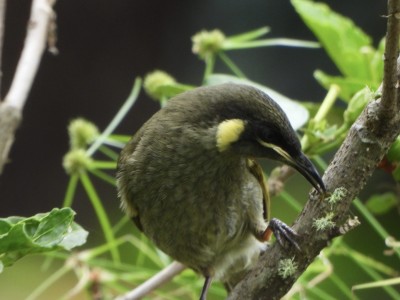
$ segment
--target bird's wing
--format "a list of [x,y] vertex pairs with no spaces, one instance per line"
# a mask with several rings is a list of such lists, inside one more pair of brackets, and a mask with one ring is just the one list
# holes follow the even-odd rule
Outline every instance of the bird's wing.
[[135,151],[145,131],[143,126],[136,132],[132,138],[124,148],[121,152],[120,156],[118,160],[117,175],[117,181],[119,188],[119,192],[121,199],[121,206],[126,212],[138,228],[143,232],[143,229],[140,220],[140,214],[137,208],[132,200],[130,196],[130,192],[126,188],[129,184],[126,182],[118,182],[126,179],[129,176],[122,176],[120,173],[127,172],[125,164],[127,157],[132,155]]
[[262,190],[263,197],[263,201],[264,215],[265,220],[270,220],[270,200],[268,188],[268,184],[264,175],[264,173],[262,167],[253,159],[248,159],[247,162],[247,166],[251,174],[256,178],[259,183]]

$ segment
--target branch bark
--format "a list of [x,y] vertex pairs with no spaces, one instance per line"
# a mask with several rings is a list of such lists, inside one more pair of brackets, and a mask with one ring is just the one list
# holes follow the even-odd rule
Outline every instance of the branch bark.
[[[262,255],[257,266],[240,282],[236,286],[229,295],[227,299],[280,299],[288,292],[296,280],[306,269],[329,241],[347,231],[342,229],[352,225],[349,221],[349,208],[353,199],[357,196],[389,148],[400,132],[399,104],[400,104],[399,89],[400,67],[397,63],[400,28],[399,26],[400,0],[388,0],[388,13],[383,87],[381,99],[371,101],[351,128],[348,135],[324,174],[323,179],[329,192],[333,192],[336,188],[341,188],[345,192],[336,204],[329,204],[327,199],[321,200],[314,190],[310,195],[307,204],[295,222],[293,227],[301,237],[301,253],[294,249],[284,250],[276,243],[266,252]],[[291,276],[284,278],[279,274],[279,264],[285,259],[292,259],[296,267],[295,273]],[[313,226],[314,220],[325,217],[328,213],[332,215],[331,221],[335,222],[335,227],[325,231],[319,231]]]
[[8,155],[14,140],[15,132],[21,122],[22,116],[22,111],[32,85],[33,81],[38,69],[41,58],[46,46],[46,42],[48,33],[49,23],[53,15],[52,6],[56,0],[33,0],[27,34],[25,41],[25,45],[20,58],[10,89],[3,102],[0,102],[0,175],[2,173],[4,166],[8,159]]

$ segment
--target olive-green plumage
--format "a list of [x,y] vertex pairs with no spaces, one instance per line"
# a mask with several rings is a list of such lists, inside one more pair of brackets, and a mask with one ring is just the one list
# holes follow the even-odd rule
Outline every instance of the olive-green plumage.
[[257,257],[263,245],[263,235],[268,225],[265,219],[265,187],[261,177],[254,173],[254,157],[264,157],[290,164],[297,169],[320,191],[324,191],[323,183],[309,160],[302,154],[299,141],[286,116],[277,104],[265,94],[250,86],[234,84],[224,84],[216,86],[199,88],[179,95],[168,101],[167,105],[146,122],[122,151],[118,164],[117,183],[122,206],[139,227],[159,248],[172,257],[208,277],[220,278],[226,276],[235,269],[244,267]]

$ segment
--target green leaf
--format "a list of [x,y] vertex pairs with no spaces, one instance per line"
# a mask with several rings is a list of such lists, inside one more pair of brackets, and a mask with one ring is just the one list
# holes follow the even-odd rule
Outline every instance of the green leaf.
[[181,93],[187,91],[191,90],[195,88],[194,86],[187,85],[176,83],[172,84],[167,84],[161,85],[157,87],[157,93],[158,93],[164,97],[169,99],[176,95]]
[[390,192],[382,194],[377,195],[373,195],[367,200],[366,205],[369,211],[376,215],[381,215],[386,213],[392,209],[393,208],[397,206],[397,198],[395,194],[393,193],[388,193]]
[[246,84],[252,86],[261,90],[268,94],[283,110],[286,114],[292,126],[295,130],[298,129],[306,123],[309,117],[309,114],[307,109],[297,102],[265,86],[251,81],[246,79],[239,78],[234,76],[222,74],[213,74],[208,76],[205,83],[207,85],[213,85],[225,83],[229,82],[233,83],[242,84]]
[[71,249],[84,244],[87,240],[88,232],[82,228],[79,224],[73,222],[70,227],[70,229],[67,235],[66,234],[60,243],[59,246],[67,250],[71,250]]
[[311,119],[304,131],[307,135],[309,140],[309,148],[306,150],[310,153],[315,153],[319,151],[315,150],[321,146],[321,144],[325,144],[334,141],[338,138],[338,129],[337,125],[330,125],[326,119],[316,123],[313,118]]
[[387,154],[387,157],[390,162],[399,162],[400,160],[400,137],[399,135],[391,146]]
[[350,101],[347,108],[344,113],[343,115],[345,124],[349,127],[354,123],[365,107],[373,98],[373,92],[367,87],[366,87],[356,93],[355,94]]
[[392,174],[393,178],[398,182],[400,182],[400,166],[398,166],[393,170]]
[[372,86],[372,82],[367,82],[356,78],[352,78],[348,77],[347,78],[340,76],[332,76],[328,75],[322,71],[317,70],[313,73],[315,78],[325,89],[329,89],[332,84],[337,84],[340,88],[340,98],[344,100],[345,102],[349,102],[350,100],[356,92],[362,89],[367,85]]
[[69,208],[65,208],[59,209],[55,208],[51,212],[38,214],[29,218],[15,217],[4,218],[0,219],[0,265],[5,266],[10,266],[17,260],[22,257],[29,254],[38,253],[59,249],[64,249],[69,250],[74,247],[84,244],[88,233],[72,221],[76,212]]
[[363,52],[366,46],[371,47],[372,42],[371,38],[367,35],[349,19],[331,10],[326,4],[303,0],[291,0],[292,3],[298,13],[309,28],[317,37],[321,44],[343,75],[347,77],[370,80],[371,79],[370,68],[370,61],[364,57]]
[[109,138],[120,142],[125,143],[129,142],[132,137],[131,135],[114,134],[111,134],[109,137]]
[[32,232],[32,241],[39,246],[44,247],[50,248],[60,243],[61,242],[73,219],[74,213],[71,209],[54,209],[48,214],[41,214],[41,219],[37,218],[40,222],[36,222],[36,217],[33,223],[38,223],[37,224],[36,230]]

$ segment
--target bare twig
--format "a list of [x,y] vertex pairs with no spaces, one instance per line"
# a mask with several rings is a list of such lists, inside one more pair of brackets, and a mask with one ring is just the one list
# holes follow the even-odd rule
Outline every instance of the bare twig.
[[[359,193],[392,143],[400,132],[400,119],[398,109],[400,89],[397,79],[400,75],[396,70],[400,70],[400,66],[396,67],[396,61],[398,54],[398,44],[400,31],[399,26],[400,0],[389,0],[387,35],[385,58],[385,71],[382,98],[371,102],[366,108],[351,128],[348,135],[329,166],[323,178],[329,192],[332,192],[338,188],[345,191],[337,202],[333,205],[324,201],[314,192],[310,194],[310,198],[302,212],[295,222],[294,228],[299,234],[303,240],[301,244],[302,252],[290,249],[286,251],[276,244],[272,245],[261,257],[258,265],[240,282],[236,286],[227,299],[280,299],[288,292],[293,284],[331,239],[347,231],[354,226],[348,222],[348,213],[351,202]],[[279,273],[279,262],[284,259],[289,259],[293,261],[293,274],[284,278]],[[328,211],[335,226],[333,229],[317,230],[314,221],[327,216]]]
[[122,296],[115,299],[118,300],[132,300],[141,299],[149,293],[165,283],[171,281],[173,277],[174,277],[183,271],[186,267],[182,264],[175,261],[145,282],[133,290]]
[[284,185],[286,181],[290,176],[294,174],[294,169],[286,165],[284,165],[274,169],[268,179],[268,187],[270,196],[272,197],[280,194],[284,187]]
[[56,0],[33,0],[27,34],[25,41],[25,45],[20,58],[10,89],[3,102],[0,102],[0,175],[8,158],[8,154],[14,139],[15,132],[21,122],[22,110],[27,98],[37,71],[43,53],[45,49],[48,32],[49,22],[52,16],[52,6]]

